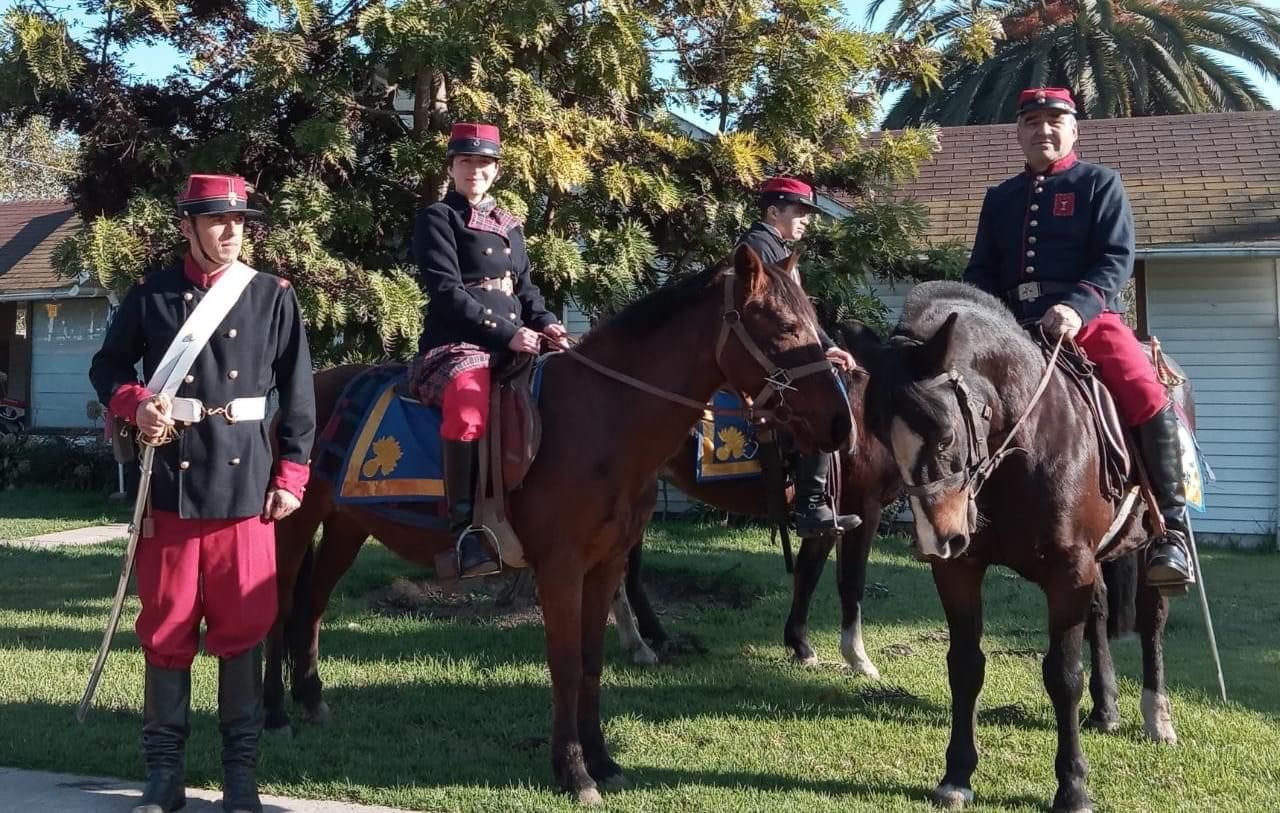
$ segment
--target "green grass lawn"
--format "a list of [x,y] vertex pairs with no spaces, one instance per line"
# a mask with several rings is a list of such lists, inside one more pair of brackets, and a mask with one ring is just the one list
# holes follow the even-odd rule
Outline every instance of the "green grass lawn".
[[133,505],[121,500],[111,500],[105,493],[49,489],[37,487],[26,487],[8,491],[0,491],[0,540],[9,540],[94,525],[127,522]]
[[[668,524],[650,531],[647,563],[666,594],[668,627],[699,636],[709,650],[651,670],[627,664],[610,630],[604,704],[612,750],[636,787],[605,796],[610,811],[923,811],[941,773],[949,720],[941,613],[925,569],[906,556],[901,541],[884,541],[873,557],[866,646],[885,676],[879,684],[849,677],[838,666],[838,614],[832,573],[825,575],[813,612],[814,642],[830,666],[812,671],[788,664],[779,640],[790,593],[780,558],[760,532]],[[332,724],[265,742],[260,774],[267,791],[291,796],[345,799],[430,811],[538,811],[574,809],[550,787],[548,682],[538,624],[445,620],[375,610],[393,579],[414,573],[378,546],[369,546],[339,590],[322,638],[322,670],[334,716]],[[1139,651],[1136,642],[1116,643],[1125,725],[1117,735],[1083,734],[1100,811],[1273,811],[1280,806],[1280,556],[1210,551],[1204,558],[1232,703],[1217,702],[1211,661],[1194,599],[1176,602],[1166,652],[1180,745],[1165,748],[1143,741],[1139,709]],[[131,629],[135,602],[126,616],[93,713],[83,727],[72,720],[116,579],[120,546],[56,550],[0,549],[0,765],[138,778],[142,659]],[[975,781],[979,810],[1042,811],[1052,797],[1055,734],[1051,709],[1040,682],[1044,605],[1037,591],[1003,571],[987,577],[987,673],[979,735],[984,754]],[[216,664],[201,657],[195,671],[194,728],[188,756],[190,783],[217,787]]]

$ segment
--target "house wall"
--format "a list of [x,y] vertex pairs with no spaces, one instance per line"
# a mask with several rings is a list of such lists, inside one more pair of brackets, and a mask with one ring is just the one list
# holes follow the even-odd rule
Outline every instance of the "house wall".
[[34,428],[84,428],[96,426],[86,413],[87,402],[98,400],[87,376],[92,357],[102,345],[109,310],[106,298],[45,300],[33,303],[30,335],[31,353],[31,370],[30,425]]
[[1275,534],[1280,493],[1277,474],[1280,437],[1280,340],[1277,299],[1277,262],[1271,259],[1182,261],[1147,259],[1147,311],[1150,331],[1185,369],[1192,381],[1197,404],[1197,435],[1204,456],[1218,478],[1206,487],[1206,513],[1193,513],[1193,527],[1200,532],[1240,537]]

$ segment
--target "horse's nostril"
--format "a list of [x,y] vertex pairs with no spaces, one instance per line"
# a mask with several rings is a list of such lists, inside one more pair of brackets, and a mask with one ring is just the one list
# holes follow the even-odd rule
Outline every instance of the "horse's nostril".
[[969,543],[967,536],[960,534],[956,534],[947,538],[943,544],[942,549],[946,558],[954,558],[963,554],[967,548]]

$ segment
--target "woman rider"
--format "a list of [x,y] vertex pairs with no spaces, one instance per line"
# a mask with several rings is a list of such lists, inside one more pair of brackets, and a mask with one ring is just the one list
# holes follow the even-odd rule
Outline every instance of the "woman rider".
[[493,574],[500,569],[483,530],[472,527],[473,473],[476,443],[484,434],[487,424],[493,357],[508,352],[538,353],[544,336],[557,346],[566,346],[567,331],[546,308],[541,293],[530,277],[530,266],[520,222],[513,214],[498,207],[488,192],[499,175],[500,135],[497,126],[462,122],[453,126],[445,157],[452,188],[442,200],[418,212],[412,244],[428,299],[425,328],[410,375],[415,391],[423,403],[441,408],[445,491],[451,532],[457,540],[458,572],[462,578]]

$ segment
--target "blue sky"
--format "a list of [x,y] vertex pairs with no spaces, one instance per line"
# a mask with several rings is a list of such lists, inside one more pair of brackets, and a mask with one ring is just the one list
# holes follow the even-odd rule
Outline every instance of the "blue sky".
[[[132,63],[136,72],[145,77],[158,79],[164,77],[177,65],[181,58],[177,51],[167,46],[136,47],[126,54],[128,61]],[[1254,75],[1255,79],[1261,79],[1263,89],[1273,107],[1280,107],[1280,83],[1268,78],[1264,78],[1241,60],[1231,60],[1232,63]],[[844,4],[850,21],[860,26],[865,24],[869,0],[845,0]],[[891,0],[886,0],[876,22],[880,22],[894,4]],[[0,11],[15,4],[16,0],[0,0]],[[1280,0],[1269,0],[1268,5],[1280,7]]]

